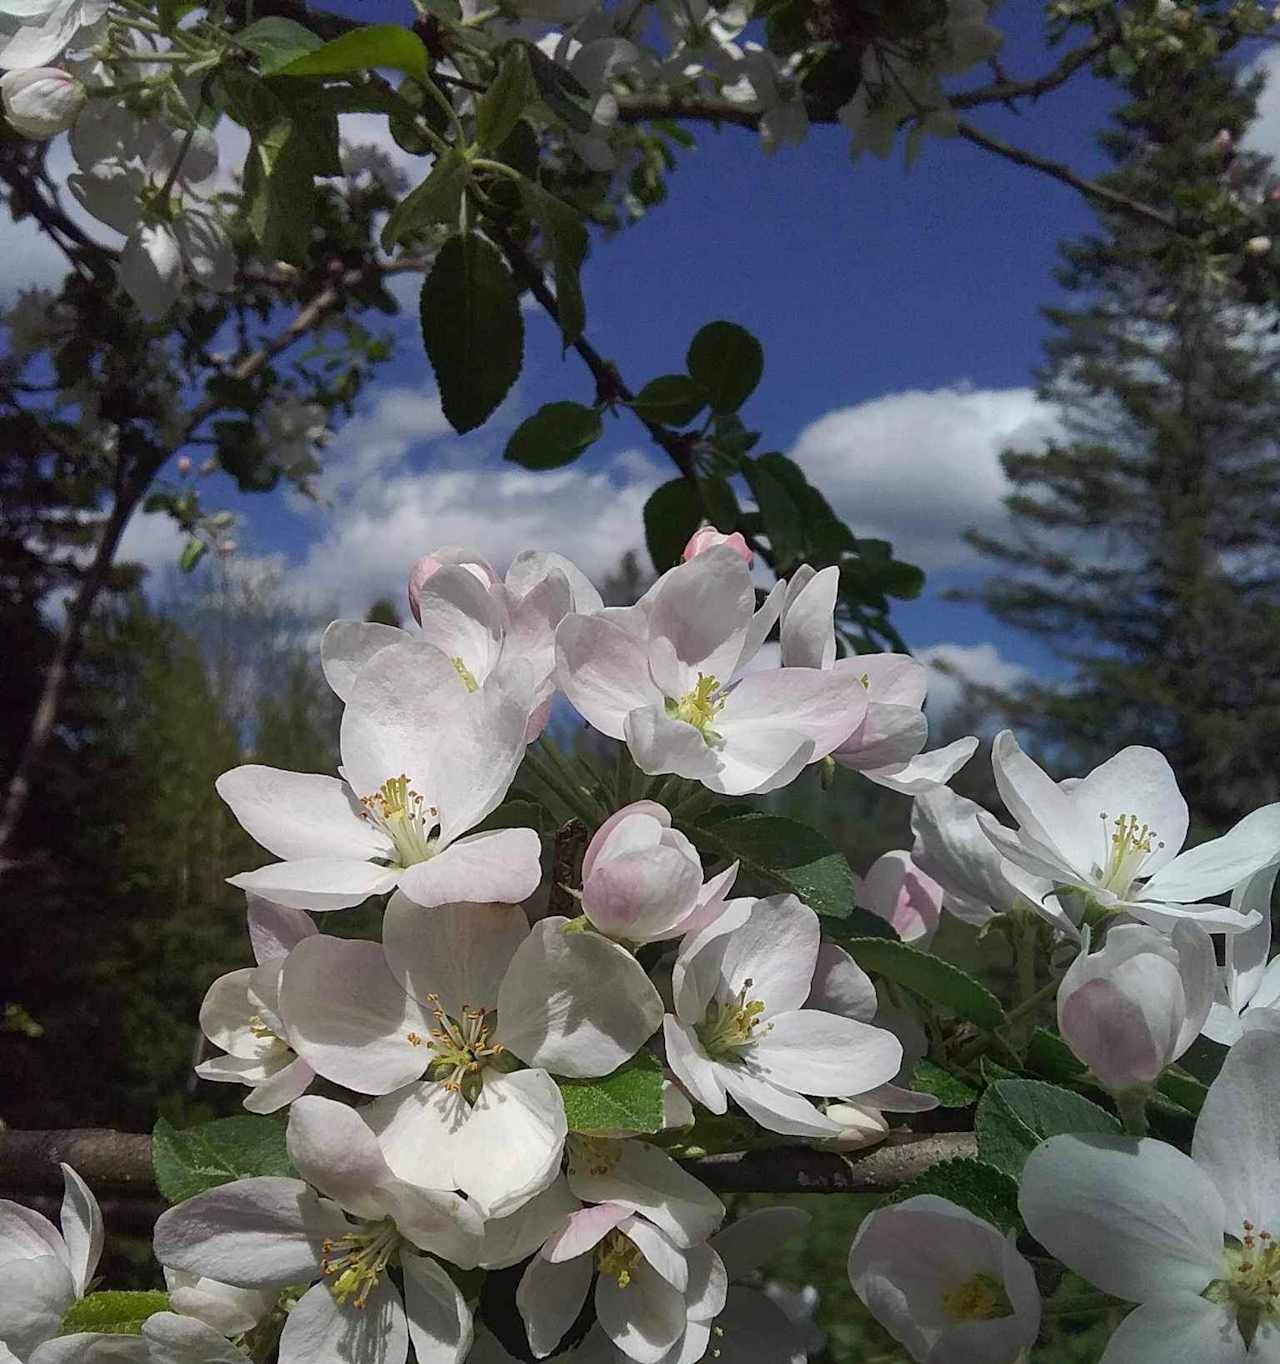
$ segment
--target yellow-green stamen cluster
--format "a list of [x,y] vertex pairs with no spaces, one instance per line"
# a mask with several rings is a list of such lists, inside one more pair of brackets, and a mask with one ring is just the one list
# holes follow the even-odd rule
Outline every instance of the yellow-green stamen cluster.
[[761,1031],[762,1016],[766,1006],[761,1000],[748,1000],[748,993],[755,983],[749,977],[736,995],[727,1001],[713,1000],[709,1003],[702,1022],[695,1027],[698,1037],[706,1053],[712,1057],[731,1057],[741,1049],[760,1039],[773,1026],[766,1023]]
[[460,656],[453,656],[450,661],[468,691],[473,693],[479,690],[479,685],[474,676]]
[[1110,849],[1102,877],[1104,887],[1122,897],[1128,893],[1144,862],[1154,850],[1165,845],[1157,839],[1156,832],[1146,824],[1140,825],[1135,815],[1120,815],[1113,822],[1105,812],[1100,816],[1104,823],[1114,823],[1114,831],[1110,836]]
[[620,1288],[627,1288],[631,1281],[633,1273],[643,1258],[641,1251],[624,1233],[615,1229],[610,1231],[597,1248],[596,1257],[597,1267],[602,1274],[614,1278]]
[[351,1299],[355,1308],[363,1308],[401,1243],[402,1238],[393,1221],[389,1217],[379,1222],[366,1224],[360,1229],[322,1243],[321,1270],[323,1275],[331,1280],[328,1286],[335,1300],[344,1305]]
[[1235,1311],[1238,1328],[1246,1346],[1250,1346],[1259,1327],[1265,1320],[1275,1324],[1280,1321],[1280,1247],[1270,1232],[1256,1230],[1252,1223],[1245,1221],[1240,1241],[1225,1248],[1223,1277],[1213,1281],[1202,1295],[1211,1301],[1231,1306]]
[[386,781],[374,794],[362,798],[364,817],[388,836],[393,844],[398,865],[406,867],[428,860],[435,852],[433,835],[437,822],[437,810],[426,804],[422,796],[410,787],[408,776],[403,774]]
[[665,705],[667,715],[691,725],[698,730],[708,744],[719,742],[721,737],[712,726],[712,722],[725,704],[717,677],[700,674],[694,688],[678,699],[667,698]]
[[432,994],[427,1000],[432,1006],[436,1027],[428,1034],[434,1055],[431,1067],[433,1077],[442,1083],[447,1090],[461,1095],[469,1102],[474,1102],[482,1088],[482,1070],[505,1052],[503,1045],[489,1041],[497,1018],[483,1009],[464,1005],[459,1019],[455,1020],[444,1009],[438,996]]
[[942,1294],[942,1308],[952,1320],[962,1322],[998,1319],[1011,1315],[1013,1309],[1002,1283],[990,1274],[979,1272],[957,1284]]

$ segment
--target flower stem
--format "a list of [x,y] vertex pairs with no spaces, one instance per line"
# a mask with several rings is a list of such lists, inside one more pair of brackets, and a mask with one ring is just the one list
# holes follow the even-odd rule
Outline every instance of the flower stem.
[[1142,1087],[1115,1093],[1113,1096],[1125,1133],[1138,1138],[1146,1137],[1148,1131],[1147,1108],[1148,1091]]

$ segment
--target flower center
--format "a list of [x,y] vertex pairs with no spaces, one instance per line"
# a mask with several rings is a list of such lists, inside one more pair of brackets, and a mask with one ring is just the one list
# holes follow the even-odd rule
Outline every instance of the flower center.
[[979,1272],[942,1293],[942,1308],[953,1320],[963,1322],[989,1320],[1006,1317],[1012,1314],[1012,1307],[1002,1284],[990,1274]]
[[708,744],[720,742],[722,737],[712,727],[712,722],[726,703],[717,678],[699,673],[697,682],[693,689],[677,700],[666,698],[665,707],[668,716],[686,722],[697,729]]
[[1151,853],[1165,844],[1158,840],[1157,833],[1145,823],[1140,825],[1135,815],[1120,815],[1112,822],[1104,811],[1100,817],[1104,823],[1113,822],[1114,830],[1110,836],[1110,849],[1107,862],[1102,874],[1103,886],[1123,898],[1129,891],[1143,864]]
[[263,1044],[261,1055],[262,1061],[278,1060],[281,1064],[294,1056],[293,1048],[267,1024],[261,1014],[255,1014],[250,1017],[248,1024],[249,1031],[256,1040]]
[[727,1001],[711,1000],[702,1022],[694,1029],[704,1049],[712,1058],[732,1058],[743,1048],[757,1041],[773,1027],[771,1023],[762,1024],[762,1016],[766,1007],[763,1001],[746,997],[755,982],[749,977],[734,997]]
[[429,1034],[434,1058],[431,1064],[432,1076],[448,1090],[461,1095],[470,1103],[474,1103],[483,1085],[483,1070],[505,1052],[504,1046],[489,1040],[496,1023],[496,1013],[464,1004],[460,1018],[456,1020],[446,1013],[437,995],[430,995],[427,1000],[432,1006],[436,1026]]
[[453,656],[450,661],[469,692],[473,693],[479,690],[479,684],[460,656]]
[[389,1262],[400,1246],[402,1238],[393,1221],[389,1218],[376,1222],[365,1223],[360,1228],[338,1238],[326,1239],[322,1244],[321,1273],[332,1280],[328,1285],[335,1300],[342,1305],[353,1298],[355,1308],[363,1308]]
[[408,776],[403,774],[386,781],[374,794],[361,798],[365,817],[390,838],[394,848],[398,866],[406,867],[428,860],[435,852],[433,832],[437,825],[437,809],[425,804],[423,797],[410,787]]
[[625,1234],[615,1228],[609,1232],[597,1248],[596,1263],[600,1272],[615,1279],[620,1289],[628,1287],[632,1279],[632,1274],[643,1258],[641,1251]]
[[1251,1346],[1255,1334],[1263,1320],[1280,1318],[1280,1247],[1270,1232],[1256,1230],[1251,1222],[1245,1222],[1239,1243],[1228,1244],[1224,1252],[1223,1276],[1213,1281],[1202,1295],[1213,1302],[1230,1305],[1236,1314],[1239,1331],[1247,1346]]

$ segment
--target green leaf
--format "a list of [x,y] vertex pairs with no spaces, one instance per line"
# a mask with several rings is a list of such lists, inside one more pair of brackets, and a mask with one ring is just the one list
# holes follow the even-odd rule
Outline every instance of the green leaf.
[[1004,1012],[998,999],[986,987],[953,964],[903,943],[879,939],[842,939],[842,943],[862,968],[903,986],[927,1001],[944,1008],[987,1030],[998,1028],[1004,1020]]
[[551,113],[572,130],[584,134],[590,132],[593,125],[594,102],[588,90],[570,72],[540,50],[535,44],[524,43],[530,70],[538,94]]
[[952,1074],[929,1060],[925,1059],[917,1063],[911,1077],[911,1088],[935,1096],[943,1107],[954,1108],[965,1108],[977,1101],[979,1092],[975,1087],[963,1079]]
[[[743,872],[777,891],[791,891],[819,915],[844,918],[853,907],[853,876],[847,861],[820,832],[788,818],[753,811],[745,814],[733,814],[706,824],[679,824],[697,848],[713,856],[741,861]],[[897,944],[885,942],[879,945],[892,948]]]
[[245,1115],[222,1119],[178,1130],[162,1117],[153,1129],[152,1158],[158,1190],[169,1203],[179,1203],[205,1190],[242,1178],[263,1175],[297,1176],[286,1150],[286,1122],[269,1116]]
[[535,801],[521,798],[512,798],[502,803],[474,828],[475,832],[514,828],[531,828],[541,834],[546,818],[546,813],[543,807]]
[[632,408],[642,419],[670,427],[682,427],[694,420],[707,404],[707,395],[695,381],[682,374],[669,374],[650,380],[636,395],[631,404]]
[[389,251],[407,235],[433,223],[457,223],[461,199],[469,177],[469,163],[456,149],[450,149],[438,157],[426,179],[405,196],[388,217],[381,234],[383,249]]
[[421,40],[407,28],[393,23],[355,29],[334,39],[278,68],[274,74],[294,77],[343,76],[377,68],[391,68],[424,80],[429,78],[428,54]]
[[717,321],[704,326],[693,338],[686,357],[688,372],[705,390],[713,412],[721,413],[733,412],[740,408],[761,381],[764,362],[763,350],[758,340],[744,328],[726,321]]
[[546,250],[553,266],[558,316],[563,342],[566,348],[580,336],[585,325],[585,306],[580,283],[580,269],[588,247],[587,230],[577,210],[530,180],[521,180],[520,191],[526,210],[538,223]]
[[59,1334],[64,1336],[80,1333],[93,1333],[138,1336],[145,1321],[156,1313],[169,1310],[168,1294],[157,1290],[142,1291],[105,1291],[91,1293],[71,1304],[60,1323]]
[[677,478],[659,486],[649,497],[643,510],[646,545],[655,569],[660,573],[678,563],[688,540],[701,523],[701,507],[694,485],[684,478]]
[[806,527],[802,511],[783,482],[777,478],[768,465],[761,460],[744,460],[742,468],[743,474],[760,510],[764,530],[775,552],[784,559],[798,559],[802,557],[806,540]]
[[1020,1225],[1017,1202],[1018,1186],[1014,1179],[1002,1170],[979,1160],[961,1158],[940,1162],[915,1179],[897,1189],[887,1203],[891,1205],[922,1194],[930,1194],[948,1199],[1006,1232]]
[[1194,1077],[1179,1070],[1170,1069],[1165,1071],[1157,1082],[1156,1087],[1159,1093],[1192,1114],[1199,1114],[1208,1093],[1207,1086]]
[[656,1058],[647,1053],[641,1053],[613,1073],[598,1080],[557,1080],[564,1102],[569,1131],[595,1135],[655,1133],[663,1129],[663,1068]]
[[523,357],[523,325],[516,288],[499,251],[480,235],[454,234],[439,251],[421,292],[421,322],[425,346],[440,390],[444,414],[456,431],[463,433],[481,426],[499,405],[520,373]]
[[197,539],[191,539],[184,546],[179,559],[179,567],[182,572],[188,573],[194,570],[204,556],[207,546],[205,542]]
[[259,70],[264,77],[274,74],[293,61],[323,46],[323,39],[297,22],[283,17],[273,16],[259,20],[234,36],[236,42],[259,57]]
[[717,530],[723,533],[730,533],[736,529],[741,514],[736,495],[727,479],[713,475],[700,481],[703,503],[708,517]]
[[476,135],[478,146],[487,152],[498,148],[513,130],[525,109],[537,98],[537,89],[533,81],[524,46],[518,42],[511,45],[504,56],[496,78],[476,102]]
[[545,405],[520,425],[508,441],[504,454],[504,459],[532,470],[553,469],[573,462],[602,435],[603,427],[599,410],[574,402],[562,401]]
[[1029,1154],[1048,1137],[1064,1133],[1119,1135],[1121,1126],[1114,1116],[1076,1093],[1039,1081],[1019,1079],[1003,1079],[989,1087],[979,1103],[974,1120],[980,1158],[1018,1179]]

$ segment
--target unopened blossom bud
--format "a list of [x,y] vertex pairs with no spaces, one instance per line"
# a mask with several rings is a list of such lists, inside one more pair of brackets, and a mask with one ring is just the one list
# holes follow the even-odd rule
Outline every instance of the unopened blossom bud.
[[874,862],[857,887],[858,904],[892,925],[901,940],[908,943],[922,940],[922,946],[930,942],[940,922],[944,888],[916,866],[908,852],[895,850],[884,854]]
[[1214,996],[1216,964],[1210,940],[1201,925],[1189,920],[1176,924],[1169,936],[1145,924],[1120,925],[1110,930],[1101,951],[1089,953],[1087,931],[1084,949],[1065,974],[1057,997],[1059,1026],[1063,1038],[1104,1087],[1116,1093],[1149,1087],[1192,1044],[1204,1025]]
[[186,476],[190,473],[192,466],[192,462],[189,456],[183,455],[178,458],[176,465],[177,471],[181,476]]
[[232,539],[225,539],[218,543],[217,549],[219,553],[225,556],[233,554],[238,549],[238,543]]
[[718,545],[726,545],[736,553],[750,566],[755,556],[740,532],[736,532],[726,535],[719,532],[713,527],[707,526],[696,531],[690,539],[681,556],[683,561],[688,561]]
[[455,546],[448,546],[422,556],[411,569],[408,584],[408,598],[410,609],[416,621],[421,625],[421,595],[427,583],[439,569],[448,565],[456,565],[467,569],[489,590],[493,589],[498,580],[495,572],[487,562],[473,551]]
[[1214,150],[1224,155],[1232,151],[1234,144],[1234,137],[1229,129],[1223,128],[1218,131],[1213,140],[1213,146]]
[[1265,235],[1258,235],[1249,239],[1245,244],[1245,253],[1254,256],[1264,256],[1270,252],[1272,245],[1272,239]]
[[77,78],[58,68],[41,67],[33,69],[10,71],[0,78],[0,93],[6,117],[13,128],[26,137],[43,140],[69,129],[75,122],[87,99],[85,87]]

